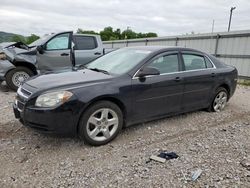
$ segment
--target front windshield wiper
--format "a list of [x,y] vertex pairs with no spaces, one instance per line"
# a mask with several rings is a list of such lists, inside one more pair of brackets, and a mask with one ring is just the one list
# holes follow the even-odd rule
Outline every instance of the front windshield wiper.
[[81,64],[83,65],[81,65],[76,68],[77,70],[82,69],[87,69],[98,72],[102,72],[102,73],[110,75],[109,74],[109,72],[105,70],[96,68],[89,68],[85,65]]
[[[89,69],[93,71],[96,71],[96,72],[102,72],[102,73],[107,74],[109,75],[109,72],[105,70],[102,69],[98,69],[98,68],[88,68]],[[86,67],[87,68],[87,67]]]

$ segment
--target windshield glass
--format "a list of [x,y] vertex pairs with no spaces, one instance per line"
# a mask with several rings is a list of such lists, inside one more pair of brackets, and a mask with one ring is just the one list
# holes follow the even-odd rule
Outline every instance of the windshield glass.
[[41,45],[45,43],[50,36],[51,38],[51,35],[46,35],[44,36],[30,44],[29,43],[29,47],[37,46]]
[[127,72],[137,65],[140,61],[147,57],[151,52],[152,51],[146,50],[140,50],[129,48],[124,48],[109,53],[101,57],[86,65],[87,69],[99,69],[104,70],[111,74],[115,74],[119,75],[123,74]]

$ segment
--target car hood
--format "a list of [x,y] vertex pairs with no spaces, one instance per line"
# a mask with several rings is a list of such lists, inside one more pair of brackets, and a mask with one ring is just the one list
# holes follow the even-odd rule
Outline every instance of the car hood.
[[61,88],[66,88],[83,87],[89,85],[98,84],[106,82],[112,78],[113,78],[113,76],[98,72],[86,69],[82,70],[74,71],[59,73],[46,74],[35,77],[34,77],[29,80],[24,84],[24,88],[30,88],[38,91],[41,90],[47,90]]
[[0,53],[5,52],[3,50],[7,47],[8,47],[15,44],[17,42],[2,42],[4,43],[0,43]]
[[29,47],[23,43],[21,42],[17,42],[13,43],[1,43],[0,46],[0,52],[5,54],[7,58],[10,62],[16,61],[20,61],[29,62],[35,64],[36,60],[36,47]]

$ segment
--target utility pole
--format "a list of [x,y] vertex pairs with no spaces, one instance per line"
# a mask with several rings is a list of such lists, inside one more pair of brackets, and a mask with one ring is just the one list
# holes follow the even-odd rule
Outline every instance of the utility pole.
[[230,11],[230,15],[228,27],[228,33],[230,30],[231,24],[232,14],[234,9],[236,9],[236,7],[231,7]]
[[214,28],[215,20],[213,18],[212,25],[212,29],[211,36],[211,40],[209,40],[210,42],[210,50],[212,47],[212,42],[213,40],[212,41],[213,37]]
[[215,20],[213,18],[212,27],[212,35],[214,31],[214,26]]

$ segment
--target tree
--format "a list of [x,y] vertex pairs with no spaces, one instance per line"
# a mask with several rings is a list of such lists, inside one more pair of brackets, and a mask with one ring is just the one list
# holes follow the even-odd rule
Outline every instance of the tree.
[[77,33],[80,34],[100,34],[92,30],[85,30],[78,28]]
[[157,34],[152,32],[148,32],[150,33],[146,33],[146,37],[157,37]]
[[124,30],[122,33],[122,35],[123,39],[133,39],[137,38],[137,34],[133,31],[130,29],[126,29],[128,30]]
[[117,40],[121,40],[122,38],[121,31],[118,27],[118,30],[117,28],[115,32],[114,30],[115,38]]
[[40,37],[34,34],[29,35],[31,36],[26,37],[18,35],[15,35],[13,36],[11,41],[14,42],[21,42],[25,44],[30,44],[40,38]]
[[90,30],[83,30],[79,28],[77,31],[77,33],[86,34],[100,34],[101,38],[103,41],[116,40],[130,39],[141,38],[157,37],[157,34],[152,32],[144,33],[139,32],[139,33],[134,32],[132,29],[127,29],[123,31],[120,30],[122,29],[117,28],[115,31],[111,26],[107,26],[109,27],[105,27],[102,31],[101,29],[100,33]]
[[114,34],[113,29],[111,26],[107,26],[109,27],[105,27],[101,32],[100,30],[101,39],[104,41],[113,40],[111,39],[116,39],[115,32]]
[[11,42],[23,42],[25,45],[26,41],[25,37],[18,35],[14,35],[11,40]]
[[31,35],[27,37],[25,42],[26,44],[30,44],[39,39],[40,37],[34,34],[31,34]]

